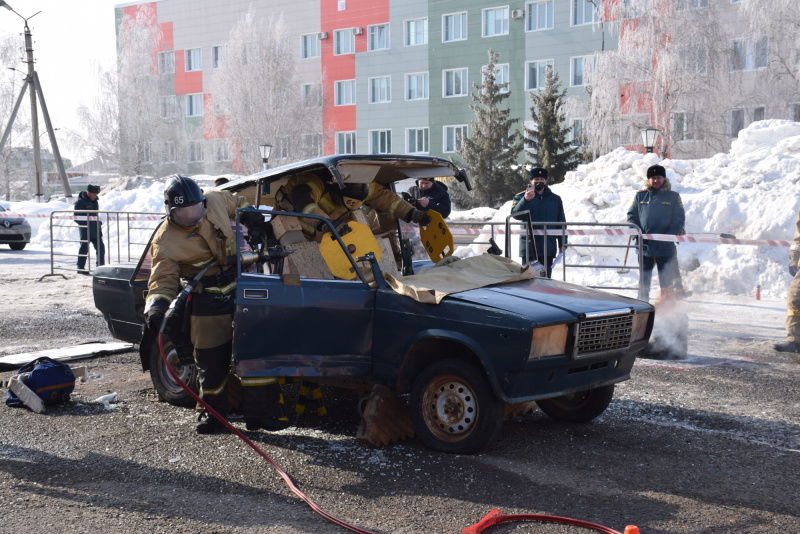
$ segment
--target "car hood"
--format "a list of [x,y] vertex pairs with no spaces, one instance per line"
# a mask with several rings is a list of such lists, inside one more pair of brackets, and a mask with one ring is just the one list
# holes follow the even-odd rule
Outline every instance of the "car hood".
[[[622,310],[652,310],[648,303],[630,298],[559,281],[543,278],[534,278],[528,280],[470,290],[449,295],[444,300],[466,302],[481,306],[489,307],[514,313],[534,320],[537,324],[544,325],[573,320],[584,314]],[[546,323],[541,321],[541,317],[547,317]]]
[[27,224],[26,218],[20,217],[16,217],[0,216],[0,227],[9,227]]

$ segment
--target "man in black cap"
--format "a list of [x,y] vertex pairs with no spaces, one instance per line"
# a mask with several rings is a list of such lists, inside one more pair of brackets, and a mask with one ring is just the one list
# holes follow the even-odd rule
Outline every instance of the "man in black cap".
[[[543,168],[537,167],[530,170],[528,175],[529,183],[527,189],[514,197],[514,206],[511,213],[528,210],[534,231],[543,229],[543,225],[535,225],[540,222],[566,222],[565,214],[561,198],[550,190],[547,184],[548,171]],[[535,235],[532,244],[525,235],[520,240],[520,255],[525,264],[536,258],[547,270],[547,276],[551,278],[553,261],[559,249],[563,252],[567,245],[567,237],[564,232],[565,227],[561,225],[547,225],[548,234],[546,239],[541,235]]]
[[[628,222],[638,225],[644,234],[665,234],[680,235],[684,234],[685,212],[679,193],[671,190],[671,183],[666,177],[666,169],[660,165],[653,165],[647,169],[646,188],[637,192],[627,214]],[[668,241],[659,241],[645,239],[643,243],[643,256],[640,261],[643,272],[643,285],[640,289],[639,299],[648,301],[652,277],[652,270],[657,266],[662,297],[669,293],[680,298],[688,295],[683,290],[678,264],[676,243]]]
[[81,213],[82,210],[99,211],[99,204],[97,199],[100,192],[100,185],[88,185],[87,190],[80,193],[78,199],[73,207],[76,214],[76,221],[80,228],[80,245],[77,263],[77,269],[79,274],[89,274],[86,264],[89,242],[94,246],[97,257],[96,266],[104,265],[105,250],[102,235],[101,223],[97,213]]

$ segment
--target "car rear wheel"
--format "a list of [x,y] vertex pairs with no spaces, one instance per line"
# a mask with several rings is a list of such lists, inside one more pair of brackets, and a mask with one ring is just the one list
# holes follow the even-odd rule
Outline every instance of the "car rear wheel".
[[26,243],[10,243],[9,246],[11,250],[18,251],[25,249]]
[[[160,399],[177,406],[194,407],[196,402],[175,380],[164,363],[159,350],[158,338],[157,335],[152,344],[149,358],[151,379],[158,393]],[[169,364],[179,377],[194,393],[199,394],[199,379],[197,367],[193,364],[184,365],[179,359],[177,350],[169,339],[165,338],[165,349]]]
[[411,397],[411,418],[417,437],[429,448],[449,453],[462,454],[476,453],[487,447],[499,437],[503,418],[503,404],[495,395],[484,372],[480,369],[461,360],[449,359],[434,363],[423,370],[414,382]]
[[596,418],[606,410],[612,400],[615,386],[609,385],[558,397],[538,400],[537,404],[545,414],[554,419],[569,422],[587,422]]

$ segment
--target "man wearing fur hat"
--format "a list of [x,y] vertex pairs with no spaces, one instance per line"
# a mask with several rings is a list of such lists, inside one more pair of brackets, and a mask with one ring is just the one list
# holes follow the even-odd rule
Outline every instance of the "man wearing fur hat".
[[96,264],[100,266],[104,265],[104,257],[105,253],[100,220],[97,213],[78,213],[83,210],[99,211],[98,195],[100,191],[100,185],[88,185],[87,190],[81,192],[74,206],[74,210],[77,216],[76,221],[80,228],[80,245],[77,262],[77,271],[81,274],[89,274],[86,265],[89,243],[90,241],[95,249],[97,257]]
[[[628,222],[638,225],[644,234],[665,234],[680,235],[684,233],[685,211],[679,194],[671,189],[670,181],[666,177],[666,169],[660,165],[653,165],[647,169],[646,188],[637,192],[627,214]],[[675,242],[644,239],[643,245],[643,256],[640,260],[643,271],[643,286],[640,290],[639,299],[648,301],[653,269],[657,266],[660,286],[662,295],[671,293],[679,298],[685,296],[680,275],[677,257],[677,248]]]
[[800,266],[800,212],[796,222],[796,229],[791,247],[789,253],[789,262],[788,269],[793,278],[788,292],[787,299],[786,340],[784,343],[778,343],[773,346],[775,350],[781,352],[800,353],[800,277],[798,269]]

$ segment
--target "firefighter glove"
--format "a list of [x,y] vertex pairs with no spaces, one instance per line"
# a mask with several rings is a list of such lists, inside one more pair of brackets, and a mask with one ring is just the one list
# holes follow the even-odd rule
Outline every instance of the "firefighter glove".
[[431,218],[426,212],[414,209],[411,213],[410,218],[411,222],[417,223],[423,226],[428,226],[431,222]]
[[158,298],[160,299],[154,300],[146,314],[146,319],[148,327],[152,330],[157,332],[160,331],[162,322],[169,307],[169,303],[164,299]]
[[[331,222],[337,233],[343,236],[350,232],[351,228],[348,226],[346,221],[342,220],[333,220]],[[321,221],[317,224],[316,228],[318,232],[330,232],[330,227],[325,221]]]

